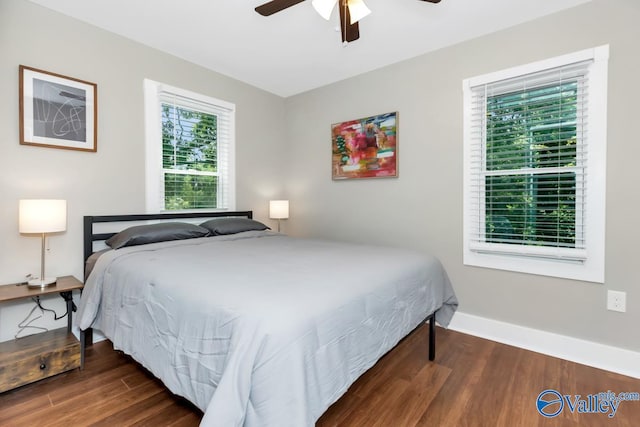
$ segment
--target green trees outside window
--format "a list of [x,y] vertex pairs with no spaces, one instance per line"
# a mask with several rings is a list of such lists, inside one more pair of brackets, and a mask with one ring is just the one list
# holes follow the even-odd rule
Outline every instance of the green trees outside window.
[[164,210],[176,210],[210,208],[218,208],[218,173],[217,152],[218,148],[217,127],[217,116],[212,114],[193,110],[170,104],[162,103],[162,164],[164,179]]
[[486,242],[494,243],[563,247],[576,247],[576,221],[581,219],[576,211],[576,200],[582,185],[582,164],[581,151],[576,145],[578,133],[583,129],[576,119],[579,106],[579,86],[576,81],[522,90],[517,92],[486,96],[486,139],[484,177],[485,181],[485,208]]

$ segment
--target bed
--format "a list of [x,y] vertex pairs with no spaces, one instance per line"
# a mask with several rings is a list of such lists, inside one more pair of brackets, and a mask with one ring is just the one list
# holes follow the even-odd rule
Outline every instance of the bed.
[[446,272],[436,258],[402,249],[293,238],[267,229],[241,228],[230,233],[216,225],[208,235],[120,247],[93,255],[95,242],[123,236],[95,231],[96,224],[135,221],[183,221],[210,218],[217,224],[226,219],[214,217],[240,218],[253,224],[251,211],[226,213],[105,216],[85,216],[85,258],[97,259],[85,283],[77,318],[84,353],[85,335],[96,327],[120,350],[128,354],[163,381],[173,393],[185,397],[204,412],[202,426],[313,426],[322,413],[363,373],[410,332],[429,320],[430,325],[429,358],[435,358],[435,322],[447,326],[458,304]]

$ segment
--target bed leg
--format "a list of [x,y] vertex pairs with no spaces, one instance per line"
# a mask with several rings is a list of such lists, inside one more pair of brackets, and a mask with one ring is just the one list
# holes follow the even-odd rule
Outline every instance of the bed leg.
[[80,370],[84,369],[85,359],[85,351],[87,345],[91,346],[93,343],[93,328],[88,328],[85,330],[80,330],[80,352],[81,350],[80,356],[81,360],[80,365]]
[[435,321],[435,313],[429,317],[429,360],[432,361],[435,359],[435,340],[436,336]]
[[86,331],[81,329],[80,334],[80,369],[83,370],[84,368],[85,359],[86,339]]

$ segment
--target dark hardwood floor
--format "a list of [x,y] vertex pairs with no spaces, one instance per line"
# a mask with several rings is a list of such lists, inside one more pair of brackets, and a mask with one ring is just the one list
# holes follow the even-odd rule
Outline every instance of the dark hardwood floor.
[[[564,394],[585,396],[602,392],[640,392],[640,380],[596,369],[459,333],[438,328],[436,362],[429,362],[427,356],[427,327],[421,327],[403,341],[357,381],[318,421],[317,427],[340,426],[634,426],[640,425],[640,401],[622,402],[613,418],[597,413],[573,413],[566,407],[556,418],[546,419],[536,411],[536,398],[544,389],[554,389]],[[188,402],[169,393],[160,382],[129,358],[113,350],[109,341],[96,344],[88,350],[85,371],[76,370],[4,393],[0,395],[0,426],[197,426],[202,414]]]

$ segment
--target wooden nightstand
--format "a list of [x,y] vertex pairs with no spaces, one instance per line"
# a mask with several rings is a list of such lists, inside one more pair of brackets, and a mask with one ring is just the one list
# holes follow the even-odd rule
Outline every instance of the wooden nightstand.
[[67,306],[67,327],[36,334],[6,342],[0,343],[0,393],[14,388],[70,370],[81,367],[81,348],[80,343],[71,332],[74,304],[72,298],[72,290],[81,290],[84,284],[72,276],[58,277],[56,284],[43,288],[33,288],[23,284],[4,285],[0,286],[0,302],[23,299],[50,294],[58,293],[65,299]]

